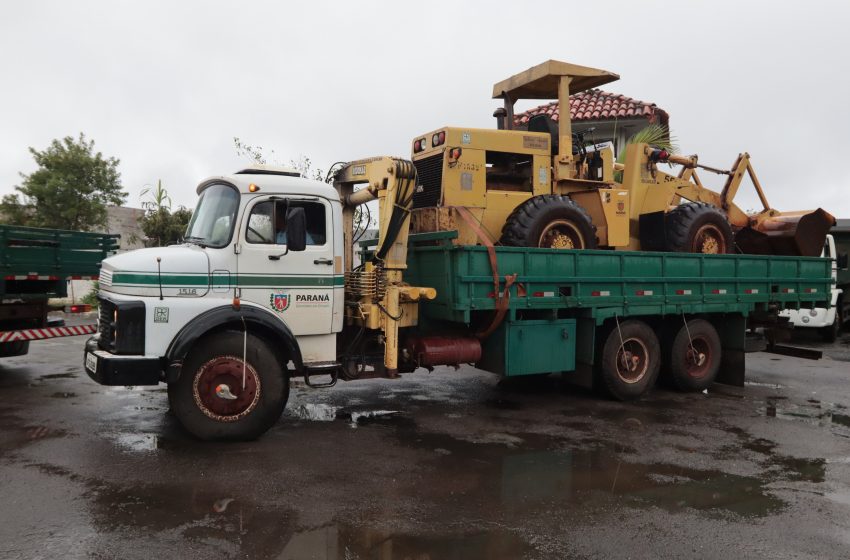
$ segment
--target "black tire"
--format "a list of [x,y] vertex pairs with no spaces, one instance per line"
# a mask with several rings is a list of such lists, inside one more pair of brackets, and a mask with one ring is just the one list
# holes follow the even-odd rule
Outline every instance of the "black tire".
[[840,332],[841,328],[841,324],[839,314],[836,310],[835,318],[832,325],[827,326],[821,328],[819,333],[823,341],[828,343],[832,343],[836,341]]
[[719,335],[711,323],[702,319],[695,319],[687,322],[687,328],[683,325],[673,339],[666,357],[666,364],[670,374],[670,378],[676,388],[682,391],[702,391],[714,383],[720,366],[721,352],[721,344]]
[[224,331],[201,339],[195,346],[184,363],[179,379],[167,387],[170,407],[183,426],[193,435],[202,440],[252,440],[263,434],[279,420],[288,399],[289,383],[283,360],[278,360],[264,340],[251,334],[247,335],[247,359],[245,365],[245,391],[242,387],[243,349],[243,333],[238,331]]
[[649,391],[654,385],[658,376],[661,360],[660,344],[654,331],[648,324],[638,320],[627,320],[620,323],[618,329],[616,325],[609,332],[601,349],[599,374],[609,394],[618,400],[625,401],[638,399]]
[[590,217],[583,208],[567,197],[560,195],[543,195],[533,197],[516,207],[504,224],[500,241],[503,245],[525,247],[542,247],[572,249],[597,249],[596,229],[593,225]]
[[725,215],[718,209],[708,204],[691,202],[679,205],[668,213],[665,220],[665,230],[667,251],[678,252],[721,254],[734,252],[734,239],[732,229]]
[[29,347],[29,341],[17,341],[0,343],[0,357],[11,357],[25,355],[28,353]]

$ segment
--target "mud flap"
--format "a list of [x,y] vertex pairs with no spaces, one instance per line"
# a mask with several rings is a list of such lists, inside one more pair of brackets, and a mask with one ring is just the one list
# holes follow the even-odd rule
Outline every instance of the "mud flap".
[[718,383],[740,387],[744,387],[745,375],[745,352],[747,344],[746,339],[746,319],[741,315],[728,315],[712,321],[721,339],[721,362],[716,381]]

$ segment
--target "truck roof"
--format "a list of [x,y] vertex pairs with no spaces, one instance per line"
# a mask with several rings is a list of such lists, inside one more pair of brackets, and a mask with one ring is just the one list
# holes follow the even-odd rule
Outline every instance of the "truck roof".
[[[288,194],[293,193],[303,195],[322,197],[331,200],[339,200],[339,195],[335,188],[330,184],[315,180],[301,177],[288,172],[284,173],[271,172],[265,169],[259,169],[249,168],[229,175],[213,176],[207,178],[200,183],[196,190],[199,195],[211,183],[223,181],[232,184],[243,194],[255,193],[266,194]],[[259,190],[250,191],[249,186],[254,184]]]

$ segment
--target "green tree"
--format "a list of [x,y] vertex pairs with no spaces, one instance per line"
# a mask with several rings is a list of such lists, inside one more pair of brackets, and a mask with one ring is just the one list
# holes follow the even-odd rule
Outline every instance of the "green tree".
[[41,151],[30,146],[29,150],[38,166],[36,171],[28,175],[22,173],[23,183],[15,188],[19,194],[5,195],[0,202],[0,212],[8,223],[28,226],[87,231],[105,229],[107,222],[107,206],[123,204],[127,195],[122,189],[118,168],[119,160],[113,157],[104,157],[101,152],[94,152],[94,140],[89,140],[81,133],[77,139],[68,136],[61,140],[54,139],[46,149]]
[[157,246],[165,246],[179,242],[185,234],[192,212],[183,206],[179,206],[175,211],[171,210],[171,199],[166,189],[162,186],[162,182],[158,179],[156,187],[144,187],[140,194],[142,198],[142,207],[146,211],[141,221],[141,226],[148,240],[145,245],[152,247]]

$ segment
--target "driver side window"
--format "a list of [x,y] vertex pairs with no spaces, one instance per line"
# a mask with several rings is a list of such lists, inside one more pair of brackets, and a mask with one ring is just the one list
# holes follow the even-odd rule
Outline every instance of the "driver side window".
[[251,210],[245,235],[246,241],[253,244],[286,244],[286,215],[287,209],[296,208],[304,208],[307,223],[306,242],[307,246],[318,246],[327,244],[326,215],[325,205],[319,202],[296,200],[285,201],[281,200],[271,200],[257,203]]

